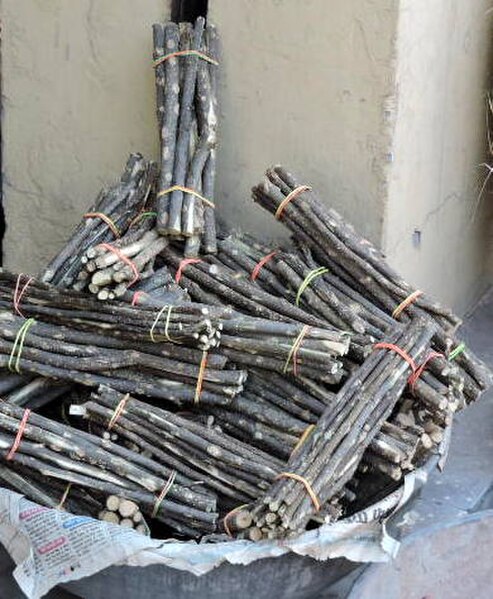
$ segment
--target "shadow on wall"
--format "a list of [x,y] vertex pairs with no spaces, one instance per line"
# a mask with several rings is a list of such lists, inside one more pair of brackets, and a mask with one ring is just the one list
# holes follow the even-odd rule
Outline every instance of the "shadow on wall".
[[176,22],[193,22],[198,17],[200,16],[207,17],[208,0],[172,0],[171,19]]

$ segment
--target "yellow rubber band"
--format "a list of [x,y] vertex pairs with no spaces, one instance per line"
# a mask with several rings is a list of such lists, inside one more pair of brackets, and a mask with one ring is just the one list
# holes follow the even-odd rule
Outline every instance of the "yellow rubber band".
[[399,315],[420,296],[424,293],[420,290],[417,290],[412,293],[406,298],[396,307],[392,313],[392,318],[398,318]]
[[308,274],[300,286],[297,293],[295,302],[298,307],[300,300],[303,293],[313,280],[320,276],[329,272],[329,269],[325,267],[320,267],[315,269],[308,273]]
[[[9,358],[8,367],[12,372],[20,373],[20,360],[26,335],[30,327],[36,322],[34,318],[30,318],[24,322],[24,323],[19,329],[17,333],[11,353]],[[13,363],[15,358],[15,364]]]
[[59,503],[56,508],[56,509],[61,510],[63,507],[66,501],[73,483],[69,482],[61,498]]
[[293,449],[290,457],[292,456],[298,451],[315,428],[316,424],[310,424],[304,431]]
[[289,478],[294,480],[303,484],[317,512],[321,509],[321,505],[310,483],[302,476],[295,473],[283,472],[276,476],[276,479],[283,478]]
[[187,193],[193,195],[201,200],[205,204],[212,208],[215,208],[215,203],[201,195],[200,193],[193,189],[183,186],[179,185],[175,185],[171,187],[161,191],[157,195],[158,198],[167,194],[171,193],[175,191],[182,191],[183,193]]
[[[172,305],[164,305],[160,310],[157,315],[151,327],[150,332],[150,338],[153,343],[157,343],[161,341],[166,340],[171,343],[177,344],[181,344],[180,342],[171,338],[168,331],[170,323],[171,315],[173,307]],[[164,335],[162,336],[156,336],[154,333],[155,328],[159,322],[163,313],[167,309],[167,314],[165,322]]]
[[174,57],[187,56],[196,56],[201,59],[207,62],[216,66],[219,66],[219,62],[215,60],[209,56],[197,50],[183,50],[181,51],[173,52],[158,58],[153,61],[154,68],[158,66],[167,60]]

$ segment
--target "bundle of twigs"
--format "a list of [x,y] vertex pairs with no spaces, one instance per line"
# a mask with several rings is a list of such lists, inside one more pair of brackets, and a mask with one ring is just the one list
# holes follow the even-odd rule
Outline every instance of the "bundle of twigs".
[[[319,418],[328,406],[334,406],[337,395],[325,389],[321,400],[297,378],[286,378],[264,370],[249,370],[248,380],[242,394],[235,398],[226,408],[219,406],[207,406],[207,413],[214,416],[214,423],[229,434],[262,449],[283,460],[288,460],[312,433]],[[369,467],[385,473],[395,480],[401,479],[404,473],[413,469],[420,464],[420,458],[438,446],[443,439],[446,423],[435,423],[429,409],[410,395],[409,399],[399,401],[393,413],[372,441],[363,458],[363,463]]]
[[60,252],[54,257],[41,274],[42,280],[61,287],[69,287],[76,283],[78,275],[82,269],[82,259],[86,249],[97,244],[112,242],[124,233],[134,218],[144,209],[156,176],[155,164],[146,160],[139,154],[131,154],[129,158],[119,183],[108,189],[103,189],[97,198]]
[[326,325],[324,321],[311,315],[283,298],[263,290],[244,277],[239,277],[237,272],[221,263],[217,258],[210,256],[194,260],[183,260],[175,249],[169,246],[161,252],[161,257],[171,271],[175,273],[175,280],[186,289],[194,301],[206,303],[218,306],[230,306],[239,312],[274,321],[279,321],[301,323],[316,327],[322,327]]
[[217,142],[217,100],[218,36],[215,28],[209,24],[205,29],[205,20],[199,16],[194,25],[187,23],[176,24],[172,22],[153,25],[154,43],[154,62],[156,77],[157,111],[161,142],[161,170],[158,194],[158,229],[161,234],[185,239],[185,256],[196,256],[201,249],[204,253],[216,252],[216,235],[214,209],[215,150]]
[[109,300],[123,297],[127,290],[141,280],[149,279],[154,273],[153,269],[155,258],[167,244],[167,240],[159,235],[156,230],[152,228],[155,218],[151,214],[150,218],[141,219],[139,223],[129,229],[125,235],[111,245],[105,243],[92,246],[87,250],[82,258],[84,268],[79,274],[78,281],[74,287],[79,290],[86,288],[100,300]]
[[33,279],[22,290],[22,294],[18,293],[23,277],[3,270],[0,274],[0,308],[14,312],[20,316],[35,318],[46,323],[59,324],[82,331],[138,342],[164,343],[190,346],[206,351],[218,345],[222,326],[218,318],[213,314],[208,306],[189,303],[177,305],[165,305],[158,309],[153,305],[135,306],[114,302],[110,304],[98,301],[87,294],[57,288]]
[[124,302],[140,306],[144,305],[148,306],[161,307],[167,304],[178,304],[190,301],[188,293],[176,283],[168,268],[164,266],[159,268],[152,273],[147,279],[139,281],[132,290],[128,289],[121,298]]
[[108,522],[122,526],[126,528],[133,528],[142,534],[149,534],[149,530],[139,506],[136,502],[113,495],[107,497],[104,510],[101,510],[98,514],[99,519]]
[[[309,331],[319,328],[335,327],[352,330],[348,357],[342,359],[343,368],[338,368],[334,374],[328,371],[320,378],[314,371],[306,372],[307,378],[318,379],[333,384],[339,382],[344,373],[361,364],[375,340],[383,339],[387,333],[397,326],[396,320],[386,314],[357,291],[353,292],[335,276],[322,272],[320,265],[314,265],[308,249],[294,250],[289,254],[279,251],[273,257],[272,252],[263,255],[270,257],[268,261],[260,259],[256,264],[244,257],[249,255],[257,259],[260,252],[258,244],[245,237],[239,239],[231,237],[219,242],[219,256],[204,258],[199,262],[182,261],[170,247],[161,254],[170,267],[176,269],[179,281],[196,300],[234,305],[235,309],[250,314],[257,314],[282,322],[270,324],[272,335],[276,326],[283,329],[295,320],[311,324]],[[416,383],[414,391],[419,400],[431,405],[433,417],[450,422],[450,414],[463,404],[463,391],[467,398],[471,387],[464,384],[464,374],[442,356],[434,355],[427,366],[427,371]],[[286,368],[284,364],[263,360],[259,350],[250,356],[243,351],[239,353],[234,349],[242,343],[237,338],[229,348],[229,337],[225,338],[220,351],[245,367],[257,366],[280,372],[294,372],[296,368]],[[293,263],[299,265],[301,275],[286,276],[285,260],[288,255]],[[256,277],[250,275],[264,272],[264,281],[260,288]],[[313,285],[304,285],[312,272],[319,274],[310,281]],[[301,304],[297,299],[310,298],[310,303]],[[332,290],[325,278],[336,281]],[[301,329],[300,325],[294,325],[297,331]],[[233,326],[233,321],[223,326]],[[315,296],[315,284],[319,293]]]
[[2,462],[7,465],[21,466],[24,473],[34,473],[50,479],[56,479],[108,495],[117,495],[137,502],[144,513],[185,534],[194,536],[214,530],[217,519],[215,496],[199,486],[192,486],[193,481],[175,474],[172,469],[113,443],[3,402],[0,406],[0,446],[7,454],[2,453]]
[[14,459],[5,464],[4,462],[0,463],[0,483],[39,504],[51,508],[66,511],[76,514],[97,518],[103,512],[104,502],[104,493],[99,493],[92,488],[79,486],[59,478],[54,478],[50,475],[46,476],[42,473],[41,464],[37,464],[38,468],[32,468],[32,461],[22,466]]
[[[108,426],[111,422],[111,429],[117,433],[120,439],[130,442],[148,454],[165,468],[171,468],[187,480],[194,481],[208,492],[217,494],[219,512],[229,511],[231,505],[243,504],[256,499],[268,488],[283,465],[280,460],[246,443],[195,420],[190,416],[173,413],[121,394],[107,387],[100,387],[83,406],[86,419]],[[118,415],[115,419],[115,409]]]
[[[208,307],[190,303],[176,306],[168,305],[158,309],[151,305],[136,307],[120,304],[102,304],[85,295],[54,288],[32,280],[21,298],[22,314],[46,323],[63,325],[69,329],[96,335],[93,340],[97,348],[107,347],[108,334],[114,349],[125,349],[121,343],[115,348],[115,337],[125,342],[128,349],[134,348],[135,341],[144,342],[157,341],[194,346],[206,351],[221,344],[220,353],[241,366],[256,366],[284,373],[292,372],[299,375],[332,383],[339,382],[344,372],[340,358],[346,354],[351,343],[347,334],[328,327],[322,328],[304,326],[288,322],[276,322],[242,315],[227,308]],[[15,275],[5,272],[0,274],[0,307],[7,309],[12,308],[12,299],[18,280]],[[117,368],[123,367],[118,358],[115,363]]]
[[350,336],[334,329],[303,326],[286,322],[278,322],[255,318],[238,314],[223,322],[220,352],[234,362],[245,367],[258,367],[285,374],[289,373],[334,384],[340,381],[344,373],[343,365],[339,358],[347,353],[350,345]]
[[[406,323],[413,317],[427,315],[439,325],[434,341],[434,349],[448,356],[452,355],[463,371],[466,398],[471,402],[490,384],[490,374],[487,368],[455,339],[455,332],[461,321],[451,311],[434,302],[404,281],[387,263],[382,253],[361,236],[332,209],[327,209],[318,199],[309,186],[298,184],[294,177],[280,166],[268,170],[262,182],[252,190],[254,200],[273,213],[293,232],[295,238],[312,250],[322,269],[328,269],[331,276],[330,283],[342,290],[343,295],[351,296],[357,293],[365,300],[357,303],[366,307],[366,315],[371,312],[378,317],[372,323],[376,329],[383,324],[385,314]],[[281,267],[286,277],[296,275],[295,261],[290,258],[290,265]],[[334,311],[334,301],[327,306]],[[326,273],[318,273],[327,281]],[[354,317],[350,326],[355,326]],[[299,271],[297,280],[302,279]],[[456,353],[458,346],[461,352]],[[341,317],[340,311],[336,316]]]
[[136,393],[177,403],[186,402],[197,402],[225,404],[241,391],[247,372],[240,370],[227,370],[215,368],[210,364],[217,364],[218,360],[205,361],[204,355],[194,364],[163,356],[163,352],[153,349],[149,352],[128,340],[121,340],[30,319],[26,321],[5,311],[0,311],[0,366],[16,372],[24,372],[63,381],[69,381],[89,386],[108,384],[121,391]]
[[[321,507],[338,493],[351,478],[356,470],[365,450],[375,438],[401,396],[410,374],[408,358],[417,363],[425,359],[426,352],[434,332],[434,326],[428,321],[416,320],[407,327],[398,331],[380,348],[376,346],[375,351],[355,373],[351,376],[338,393],[334,404],[327,407],[309,437],[289,461],[284,472],[278,475],[278,479],[264,496],[252,509],[253,520],[258,528],[266,523],[280,536],[304,529],[309,520]],[[399,352],[405,352],[405,360]]]

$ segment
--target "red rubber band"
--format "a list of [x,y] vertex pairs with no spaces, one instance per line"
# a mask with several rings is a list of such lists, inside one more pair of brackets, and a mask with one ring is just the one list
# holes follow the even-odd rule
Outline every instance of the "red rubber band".
[[26,408],[24,412],[23,416],[20,422],[16,437],[10,450],[6,458],[7,462],[8,461],[12,460],[20,445],[31,411],[29,408]]
[[260,271],[266,263],[270,261],[278,252],[278,250],[275,250],[262,258],[256,265],[252,271],[251,276],[251,280],[254,281],[256,280],[260,272]]
[[147,294],[143,291],[141,291],[139,290],[134,292],[131,303],[132,306],[137,306],[138,304],[139,297],[143,295],[145,296]]
[[122,261],[130,267],[134,275],[134,279],[129,283],[127,287],[129,287],[136,283],[140,279],[140,274],[134,262],[124,255],[121,251],[110,244],[106,243],[102,243],[97,247],[101,247],[113,253]]
[[191,258],[187,258],[180,261],[178,268],[175,275],[175,281],[177,284],[180,282],[184,267],[190,264],[194,264],[203,262],[203,260],[199,259]]
[[417,367],[414,361],[403,349],[396,345],[391,343],[382,342],[374,345],[374,349],[387,349],[396,352],[399,356],[405,360],[410,367],[413,373],[416,371]]
[[445,357],[442,353],[431,351],[422,363],[409,378],[408,383],[412,391],[414,391],[414,388],[417,381],[421,376],[425,370],[429,362],[433,359],[437,357]]
[[27,281],[20,290],[20,283],[23,273],[20,273],[17,278],[16,285],[14,293],[13,304],[15,312],[20,316],[25,318],[24,314],[20,311],[20,302],[29,285],[33,281],[33,277],[29,277]]

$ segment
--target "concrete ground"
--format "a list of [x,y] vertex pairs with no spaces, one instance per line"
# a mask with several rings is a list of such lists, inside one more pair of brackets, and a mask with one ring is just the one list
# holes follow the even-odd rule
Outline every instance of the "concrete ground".
[[[492,598],[493,572],[493,389],[478,402],[457,416],[448,459],[443,473],[434,472],[420,494],[392,524],[402,537],[401,551],[393,562],[356,568],[344,559],[323,564],[297,556],[289,556],[246,567],[223,566],[202,579],[167,569],[161,575],[160,593],[166,594],[166,588],[173,589],[173,595],[178,598],[191,596],[244,597],[280,596],[273,587],[283,588],[282,597],[341,599],[488,599]],[[70,591],[58,590],[49,594],[47,599],[70,599],[76,597],[91,599],[119,597],[124,591],[128,599],[150,597],[147,581],[160,579],[159,569],[152,567],[144,569],[114,568],[87,579],[68,585]],[[477,307],[471,317],[466,320],[461,335],[472,349],[493,368],[493,291]],[[22,597],[11,577],[12,564],[5,555],[0,555],[0,599],[18,599]],[[271,595],[256,590],[255,579],[263,579],[262,589]],[[224,593],[224,584],[235,591],[229,595]],[[305,576],[307,585],[296,585]],[[109,590],[121,589],[114,595]],[[290,594],[289,587],[297,590]]]

